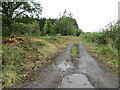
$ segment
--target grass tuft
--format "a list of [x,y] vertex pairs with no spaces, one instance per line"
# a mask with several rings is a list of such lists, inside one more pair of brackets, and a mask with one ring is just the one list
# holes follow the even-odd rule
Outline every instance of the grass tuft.
[[71,55],[72,57],[76,57],[77,55],[77,47],[73,46],[71,50]]
[[77,39],[74,43],[74,45],[71,49],[71,56],[74,57],[78,57],[78,43]]
[[48,44],[46,42],[42,41],[37,41],[36,44],[40,46],[46,46]]

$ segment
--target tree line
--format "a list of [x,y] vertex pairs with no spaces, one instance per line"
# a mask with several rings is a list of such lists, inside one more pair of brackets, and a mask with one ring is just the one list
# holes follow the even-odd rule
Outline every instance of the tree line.
[[79,36],[82,31],[78,26],[77,21],[73,18],[71,13],[68,14],[66,9],[63,14],[58,18],[54,19],[50,18],[48,19],[44,18],[40,18],[40,16],[42,12],[42,8],[40,3],[30,2],[2,2],[2,34],[3,36],[24,35],[41,36],[58,35],[68,36],[71,35],[75,35]]

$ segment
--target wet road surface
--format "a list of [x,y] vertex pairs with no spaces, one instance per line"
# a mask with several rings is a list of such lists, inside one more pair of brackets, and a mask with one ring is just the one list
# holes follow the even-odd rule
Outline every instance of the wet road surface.
[[77,61],[79,63],[78,66],[75,66],[73,62],[72,64],[70,53],[70,51],[71,49],[74,44],[74,41],[71,42],[67,47],[59,56],[55,58],[55,62],[50,65],[48,65],[44,68],[38,73],[31,78],[31,81],[27,82],[24,83],[22,87],[29,88],[117,88],[118,86],[118,79],[117,75],[114,74],[109,71],[105,70],[105,69],[100,67],[97,61],[88,53],[83,45],[79,39],[79,57]]
[[93,88],[93,87],[90,83],[85,75],[81,74],[71,74],[73,75],[69,75],[64,78],[63,79],[61,85],[57,86],[60,88]]

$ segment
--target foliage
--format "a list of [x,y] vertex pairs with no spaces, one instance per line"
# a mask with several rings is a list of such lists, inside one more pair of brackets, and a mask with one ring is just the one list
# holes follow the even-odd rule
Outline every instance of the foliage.
[[41,35],[40,28],[39,27],[39,23],[36,21],[32,22],[31,24],[17,23],[16,22],[13,24],[12,25],[13,29],[12,34],[19,36],[20,35],[26,35],[24,34],[28,35],[37,36]]
[[90,42],[97,42],[95,43],[106,45],[106,41],[105,34],[102,32],[97,33],[99,32],[97,32],[93,32],[95,33],[85,33],[83,37],[89,41]]
[[29,30],[27,31],[30,31],[30,35],[37,36],[41,35],[40,28],[39,29],[39,24],[36,20],[35,22],[31,22],[33,23],[28,25],[29,26]]
[[13,27],[12,34],[16,35],[25,34],[27,31],[27,25],[23,23],[13,23],[12,26]]
[[110,68],[112,68],[115,72],[120,72],[118,71],[117,71],[118,65],[118,60],[120,60],[120,31],[119,27],[117,23],[109,23],[107,26],[107,28],[100,32],[88,33],[84,33],[80,36],[82,40],[86,42],[87,43],[89,48],[88,49],[90,48],[90,50],[93,54],[94,56],[98,58],[105,64]]
[[[50,19],[42,18],[37,18],[33,17],[25,16],[21,14],[19,14],[23,17],[18,17],[18,16],[14,19],[11,18],[11,24],[8,24],[9,21],[4,15],[3,20],[4,20],[3,25],[3,36],[10,36],[11,34],[20,35],[24,35],[24,34],[28,35],[32,35],[36,36],[40,35],[44,36],[42,35],[59,35],[57,34],[65,36],[75,35],[79,36],[82,32],[82,30],[78,28],[78,25],[75,19],[73,19],[71,13],[67,15],[67,12],[66,9],[63,15],[63,16],[58,19],[54,19],[48,18]],[[26,11],[25,7],[28,7],[28,10],[33,7],[31,7],[27,3],[20,3],[21,8],[20,6],[21,9],[25,9]],[[19,12],[18,8],[17,10],[16,8],[16,13],[18,9],[18,13]],[[35,6],[33,10],[35,10],[37,7],[35,9]],[[25,4],[22,6],[21,6],[22,4]],[[31,13],[32,13],[31,9],[30,12]],[[13,3],[16,4],[18,3]],[[39,9],[40,11],[40,8]]]
[[46,46],[47,43],[43,41],[39,41],[35,43],[38,45],[41,46]]
[[76,36],[81,36],[79,35],[83,33],[84,32],[80,29],[77,29],[76,32]]
[[106,45],[99,44],[95,42],[90,42],[86,39],[84,39],[81,35],[81,40],[84,42],[85,46],[92,56],[93,56],[98,60],[104,65],[108,67],[108,69],[117,73],[119,72],[118,69],[118,58],[112,50]]
[[[9,36],[13,30],[12,23],[13,25],[14,21],[17,17],[21,17],[26,16],[32,17],[33,15],[39,18],[39,17],[41,13],[41,9],[42,11],[40,4],[39,3],[31,2],[27,3],[29,2],[2,2],[2,26],[4,35]],[[8,32],[7,33],[7,34],[4,33]]]
[[92,42],[103,45],[107,45],[111,50],[114,54],[118,56],[118,53],[120,49],[119,47],[120,45],[120,39],[119,41],[120,37],[120,31],[119,26],[115,23],[116,24],[110,23],[107,25],[107,29],[105,29],[101,32],[87,33],[82,34],[82,36],[80,37],[82,37],[88,41],[88,42]]
[[46,22],[44,26],[44,35],[47,35],[45,34],[50,35],[51,33],[51,29],[52,25],[50,21],[46,20]]
[[18,23],[30,24],[35,21],[39,21],[35,18],[33,18],[26,16],[25,17],[19,18],[19,17],[15,19],[15,22]]
[[53,29],[56,34],[58,34],[66,36],[72,35],[76,35],[77,27],[75,25],[75,20],[73,18],[67,17],[63,17],[58,20],[56,21],[55,22],[53,26]]
[[109,23],[106,30],[104,30],[105,36],[106,34],[107,42],[109,46],[113,51],[115,54],[116,52],[117,57],[119,53],[118,53],[120,49],[120,27],[117,23],[113,24],[115,23]]
[[67,14],[65,11],[63,15],[61,18],[57,19],[50,19],[50,18],[46,20],[43,31],[44,33],[44,35],[57,35],[58,34],[66,36],[72,35],[76,35],[79,36],[82,30],[79,30],[78,27],[76,20],[71,17],[72,16],[67,16]]
[[[40,30],[42,34],[40,35],[45,35],[44,32],[45,32],[44,29],[46,22],[46,21],[50,23],[51,31],[50,31],[52,35],[55,33],[53,29],[54,27],[53,26],[54,22],[58,19],[54,19],[48,18],[50,19],[42,18],[41,18],[37,21],[39,21]],[[51,24],[52,24],[52,25],[51,26]]]

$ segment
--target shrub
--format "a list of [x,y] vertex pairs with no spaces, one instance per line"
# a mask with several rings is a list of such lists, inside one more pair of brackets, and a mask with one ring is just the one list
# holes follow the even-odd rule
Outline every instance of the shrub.
[[35,43],[38,45],[41,46],[46,46],[46,42],[42,41],[39,41]]
[[21,23],[13,23],[12,26],[13,27],[12,34],[17,34],[17,35],[21,34],[25,34],[27,29],[26,30],[27,26],[28,25]]
[[[34,36],[38,36],[41,35],[39,24],[37,21],[33,22],[32,24],[28,24],[30,30],[30,34]],[[28,29],[28,31],[29,31],[29,30]]]
[[12,34],[21,35],[21,34],[25,34],[34,36],[38,36],[41,35],[40,28],[39,27],[39,23],[37,21],[33,21],[35,22],[32,22],[32,24],[16,23],[16,21],[13,25],[12,23],[13,29]]

